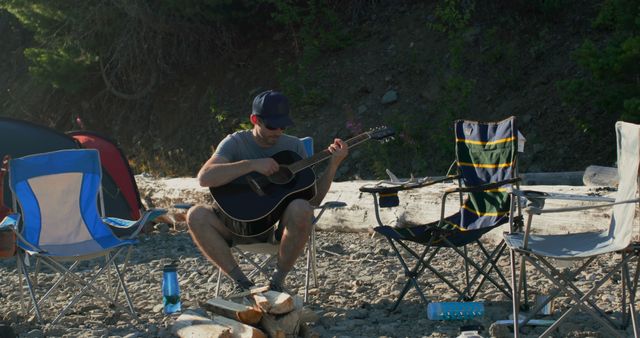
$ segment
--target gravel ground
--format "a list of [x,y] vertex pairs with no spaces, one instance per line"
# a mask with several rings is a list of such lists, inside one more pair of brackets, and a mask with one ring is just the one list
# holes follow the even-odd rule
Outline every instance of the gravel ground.
[[[414,290],[410,291],[398,311],[392,313],[388,311],[403,287],[405,277],[397,260],[384,238],[362,233],[318,232],[318,271],[319,285],[311,290],[311,297],[307,306],[318,314],[318,321],[311,324],[312,328],[323,337],[456,337],[462,325],[479,324],[483,326],[482,336],[506,337],[512,334],[507,327],[494,325],[496,320],[509,318],[511,302],[494,287],[486,286],[479,294],[477,299],[484,301],[486,314],[475,321],[431,321],[427,319],[426,308]],[[0,311],[0,319],[22,337],[168,337],[176,315],[163,316],[161,301],[162,265],[178,259],[183,308],[198,308],[198,303],[214,297],[217,269],[207,262],[196,249],[184,227],[179,225],[177,229],[161,226],[153,232],[142,236],[140,244],[136,245],[126,277],[128,287],[139,317],[134,319],[126,313],[115,313],[100,301],[85,296],[57,325],[37,325],[33,316],[25,316],[20,309],[19,283],[15,273],[15,259],[0,260],[0,302],[4,305]],[[587,314],[577,313],[558,330],[556,337],[603,337],[611,335],[600,327]],[[455,301],[455,294],[428,272],[422,279],[427,299],[434,301]],[[597,298],[607,311],[619,311],[620,285],[609,281]],[[461,262],[451,255],[442,253],[435,265],[454,280],[462,280],[464,274]],[[578,277],[581,286],[603,275],[605,266],[613,263],[613,256],[601,260]],[[287,285],[292,293],[303,294],[304,260],[300,259],[296,268],[288,277]],[[51,318],[51,306],[60,305],[74,288],[67,284],[60,292],[53,295],[53,301],[44,305],[45,315]],[[537,274],[531,272],[528,279],[531,292],[546,292],[550,285]],[[50,270],[44,269],[39,275],[39,283],[45,284],[54,280]],[[525,337],[534,337],[543,332],[541,328],[526,327]],[[508,273],[508,262],[506,256],[499,264]],[[89,272],[92,268],[92,264],[84,264],[78,269]],[[567,299],[556,300],[556,308]],[[264,283],[264,279],[256,279],[257,284]]]

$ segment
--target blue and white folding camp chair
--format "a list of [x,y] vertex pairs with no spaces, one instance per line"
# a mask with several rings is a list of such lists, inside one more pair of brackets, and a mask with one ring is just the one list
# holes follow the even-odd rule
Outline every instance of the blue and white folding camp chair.
[[[502,224],[507,223],[512,217],[509,192],[511,185],[517,183],[518,132],[515,125],[515,116],[498,122],[482,122],[463,120],[454,121],[457,174],[437,180],[421,180],[397,183],[385,181],[381,184],[362,186],[359,191],[373,193],[376,218],[379,225],[373,229],[387,239],[399,260],[407,279],[404,287],[394,305],[393,311],[413,286],[424,303],[428,301],[422,290],[420,277],[427,269],[458,294],[460,300],[472,300],[487,280],[508,297],[511,297],[510,284],[496,264],[506,247],[503,240],[490,253],[480,241],[481,236]],[[440,219],[429,223],[402,227],[384,224],[379,215],[379,208],[399,206],[398,192],[418,188],[451,179],[458,179],[459,187],[446,190],[442,196],[441,213]],[[443,259],[437,255],[441,249],[451,249],[462,258],[464,267],[460,269],[464,276],[449,278],[431,263],[436,259]],[[445,205],[448,194],[459,193],[460,211],[445,217]],[[467,244],[476,244],[480,250],[479,257],[472,257],[467,251]],[[461,266],[455,261],[450,261],[447,266]],[[471,266],[476,273],[470,278]]]
[[[41,307],[44,300],[50,297],[55,289],[66,281],[73,283],[79,288],[79,292],[69,300],[52,322],[56,322],[84,295],[89,291],[113,305],[118,309],[127,311],[135,316],[135,311],[116,261],[118,256],[137,242],[135,238],[123,239],[116,237],[105,222],[122,227],[142,227],[144,223],[164,213],[164,210],[150,210],[144,213],[139,221],[130,221],[113,218],[102,218],[98,211],[98,203],[103,214],[105,205],[97,198],[101,192],[100,182],[102,174],[98,151],[90,149],[73,149],[32,155],[11,160],[9,165],[10,187],[19,205],[20,213],[12,214],[4,219],[0,227],[10,227],[17,233],[19,250],[18,257],[18,270],[24,274],[37,318],[42,323]],[[38,297],[28,270],[30,257],[35,258],[59,273],[59,277],[42,296]],[[95,274],[86,280],[82,278],[86,272],[75,274],[80,261],[92,259],[97,257],[105,257],[104,264]],[[94,286],[108,266],[112,266],[118,279],[116,289],[112,297],[110,278],[106,290]],[[119,305],[115,299],[120,289],[124,292],[128,308]],[[98,265],[101,260],[94,260]],[[67,267],[69,261],[73,262]]]

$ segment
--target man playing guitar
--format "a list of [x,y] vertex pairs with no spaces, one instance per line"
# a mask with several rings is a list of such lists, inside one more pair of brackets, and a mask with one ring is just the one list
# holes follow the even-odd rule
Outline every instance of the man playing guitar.
[[[319,205],[328,191],[338,167],[348,154],[348,145],[342,139],[336,139],[327,149],[331,154],[327,169],[315,182],[315,196],[308,200],[300,198],[293,199],[284,206],[284,211],[279,219],[279,225],[266,228],[253,229],[248,223],[239,221],[230,217],[215,203],[211,206],[203,205],[194,206],[188,211],[187,220],[192,238],[203,255],[217,266],[243,289],[249,289],[254,285],[240,269],[230,250],[232,245],[259,242],[279,243],[277,267],[270,280],[270,288],[275,291],[282,291],[284,280],[303,250],[312,228],[313,206]],[[287,97],[277,91],[266,91],[255,97],[250,118],[253,128],[231,134],[221,141],[214,153],[201,168],[197,176],[200,186],[214,188],[224,186],[244,175],[258,173],[268,177],[278,172],[280,165],[270,156],[283,151],[293,151],[303,158],[307,157],[303,144],[297,137],[284,134],[285,128],[293,124],[289,114],[289,106]],[[250,202],[242,207],[251,208]]]

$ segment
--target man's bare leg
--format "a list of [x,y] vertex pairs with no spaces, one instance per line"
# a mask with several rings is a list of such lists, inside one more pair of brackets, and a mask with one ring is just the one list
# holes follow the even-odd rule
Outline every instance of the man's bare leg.
[[270,283],[273,289],[282,289],[285,277],[293,267],[297,259],[302,253],[312,228],[313,207],[306,200],[296,199],[287,206],[281,220],[281,225],[285,226],[279,248],[277,268],[272,277]]
[[247,289],[254,285],[240,269],[231,252],[228,242],[231,238],[231,233],[224,225],[214,212],[211,207],[197,205],[188,210],[187,217],[187,221],[192,239],[201,252],[206,258],[217,266],[228,276],[232,279],[241,287]]

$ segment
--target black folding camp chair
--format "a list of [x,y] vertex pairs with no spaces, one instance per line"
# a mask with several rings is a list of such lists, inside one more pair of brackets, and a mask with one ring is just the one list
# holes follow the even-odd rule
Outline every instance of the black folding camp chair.
[[[393,307],[394,311],[413,285],[425,304],[429,303],[422,290],[419,280],[424,271],[429,270],[459,295],[458,300],[473,300],[487,280],[510,299],[511,295],[511,286],[496,264],[506,248],[503,240],[490,253],[479,240],[484,234],[509,221],[512,216],[509,192],[510,186],[518,182],[517,173],[518,134],[514,116],[499,122],[484,123],[475,121],[459,120],[455,122],[455,134],[457,174],[434,180],[423,179],[405,183],[396,184],[388,182],[360,187],[361,191],[373,194],[375,210],[378,226],[373,229],[386,238],[397,256],[407,278],[405,285]],[[399,191],[419,188],[452,179],[458,180],[459,187],[446,190],[442,196],[441,215],[439,220],[425,224],[406,227],[385,225],[380,216],[380,208],[399,206]],[[463,259],[465,268],[464,286],[458,285],[431,264],[438,256],[439,251],[445,248],[451,249]],[[448,194],[460,193],[460,210],[455,214],[445,217],[445,205]],[[481,254],[481,260],[470,256],[466,246],[473,243],[477,245]],[[476,272],[472,278],[470,271]]]

